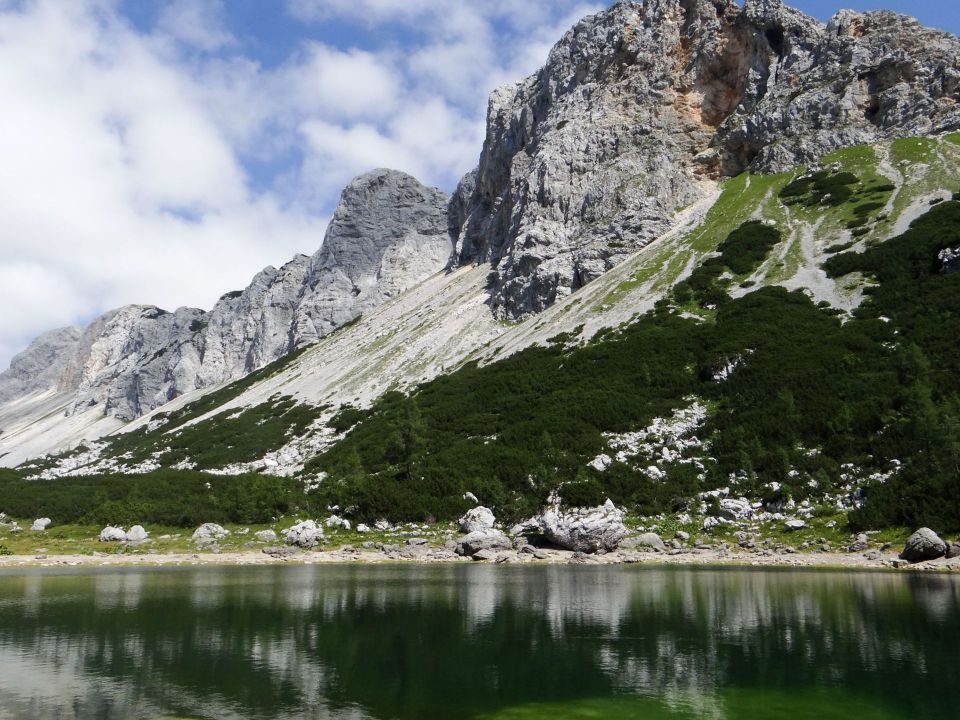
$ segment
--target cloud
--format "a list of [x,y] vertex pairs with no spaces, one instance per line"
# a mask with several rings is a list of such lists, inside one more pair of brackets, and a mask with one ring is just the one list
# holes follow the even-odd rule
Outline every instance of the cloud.
[[158,21],[158,29],[167,37],[197,50],[211,52],[235,44],[236,40],[226,28],[226,13],[223,0],[175,0],[162,9]]
[[[242,288],[265,264],[280,265],[298,252],[315,252],[342,188],[352,177],[376,167],[392,167],[449,190],[476,162],[482,145],[487,94],[500,83],[517,81],[543,63],[549,48],[578,17],[597,7],[569,0],[461,2],[452,0],[290,0],[285,6],[299,32],[270,64],[260,60],[250,39],[257,27],[235,27],[234,6],[221,0],[168,0],[146,24],[133,25],[119,0],[0,0],[0,135],[6,139],[0,177],[0,306],[11,311],[0,329],[0,368],[33,337],[50,328],[87,322],[101,312],[128,303],[208,307],[225,291]],[[334,27],[362,28],[346,43]],[[361,48],[354,43],[364,37],[377,39]],[[254,42],[280,42],[267,34]]]
[[40,1],[0,15],[0,92],[6,108],[0,115],[0,133],[5,139],[4,160],[0,165],[0,303],[6,319],[0,328],[0,359],[5,363],[13,350],[48,328],[83,322],[112,307],[132,302],[209,307],[224,290],[244,286],[263,264],[283,262],[298,251],[318,248],[325,221],[268,193],[252,195],[243,165],[210,110],[197,100],[204,92],[182,68],[169,63],[153,39],[137,34],[102,6]]

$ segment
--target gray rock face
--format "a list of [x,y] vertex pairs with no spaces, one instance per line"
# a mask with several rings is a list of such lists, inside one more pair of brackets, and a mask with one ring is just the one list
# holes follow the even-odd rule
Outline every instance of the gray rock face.
[[294,331],[298,345],[319,338],[355,318],[362,313],[403,292],[446,266],[452,251],[448,228],[447,212],[448,196],[439,190],[425,187],[408,175],[391,170],[377,170],[355,179],[342,193],[340,203],[328,228],[322,249],[311,259],[301,300],[297,309]]
[[627,529],[623,523],[623,513],[615,507],[609,499],[604,505],[594,508],[578,508],[566,509],[555,503],[540,516],[540,525],[544,535],[552,543],[571,550],[590,553],[611,551],[616,549],[627,533]]
[[945,556],[948,548],[946,543],[934,532],[928,528],[921,528],[910,536],[906,542],[904,550],[900,553],[900,559],[905,560],[912,563],[935,559]]
[[133,419],[190,390],[237,379],[325,335],[446,267],[452,247],[448,229],[447,195],[397,171],[377,170],[357,178],[345,189],[321,248],[312,258],[301,254],[279,269],[268,267],[256,275],[246,290],[224,294],[209,312],[187,307],[170,312],[149,305],[131,305],[103,314],[82,331],[70,327],[40,336],[0,376],[0,404],[36,391],[51,390],[74,393],[72,414],[95,410],[122,419]]
[[9,368],[0,374],[0,404],[29,394],[36,391],[58,390],[63,374],[72,361],[82,332],[78,328],[69,327],[51,331],[37,337],[27,348],[12,359]]
[[922,27],[913,19],[887,12],[841,12],[827,26],[774,0],[748,0],[742,10],[734,0],[649,0],[645,3],[623,2],[580,22],[554,47],[544,68],[519,84],[494,91],[489,102],[485,142],[476,173],[464,179],[450,207],[459,263],[491,262],[497,270],[491,284],[494,313],[516,319],[541,310],[605,272],[666,229],[675,211],[703,196],[699,181],[735,175],[746,169],[759,172],[784,170],[798,164],[814,162],[833,149],[895,137],[933,133],[960,127],[960,40],[950,35]]

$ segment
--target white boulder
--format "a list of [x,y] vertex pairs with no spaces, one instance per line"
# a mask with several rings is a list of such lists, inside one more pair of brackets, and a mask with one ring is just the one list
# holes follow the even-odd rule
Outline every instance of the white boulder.
[[125,533],[125,539],[129,542],[142,542],[148,539],[148,534],[141,525],[134,525]]
[[807,523],[801,519],[790,519],[785,522],[784,527],[784,531],[795,531],[800,530],[807,527]]
[[126,533],[122,527],[107,526],[101,530],[98,538],[100,542],[120,542],[126,540]]
[[331,528],[342,528],[346,530],[351,530],[351,524],[349,520],[340,517],[333,513],[325,522],[326,527]]
[[473,532],[490,530],[494,527],[495,519],[493,512],[489,509],[483,506],[478,506],[467,511],[459,520],[461,531],[468,534]]
[[609,498],[603,505],[592,508],[563,508],[555,498],[553,504],[539,516],[539,524],[546,538],[552,543],[571,550],[590,553],[600,551],[605,552],[615,550],[626,535],[627,529],[623,522],[623,512],[616,508]]
[[711,531],[714,529],[727,522],[725,519],[718,517],[712,516],[708,516],[704,519],[702,527],[704,531]]
[[32,531],[40,532],[44,531],[51,525],[52,521],[50,518],[39,518],[35,519],[31,527]]
[[264,530],[258,531],[253,535],[258,541],[263,542],[275,542],[278,538],[278,537],[275,531],[271,529]]
[[321,543],[324,538],[324,530],[312,520],[305,520],[283,531],[284,540],[287,544],[305,548],[312,548]]
[[196,529],[192,536],[192,540],[198,543],[214,541],[230,535],[230,531],[215,523],[205,523]]
[[753,518],[753,509],[751,504],[747,498],[724,498],[719,501],[721,517],[734,521]]
[[363,523],[358,523],[355,530],[359,533],[367,533],[371,531],[370,527]]

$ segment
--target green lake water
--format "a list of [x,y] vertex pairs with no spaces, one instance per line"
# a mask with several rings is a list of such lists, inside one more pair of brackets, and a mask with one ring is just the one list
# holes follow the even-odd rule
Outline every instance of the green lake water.
[[466,720],[635,718],[641,720],[955,720],[960,717],[960,578],[942,575],[570,566],[358,566],[0,571],[0,718],[293,718]]

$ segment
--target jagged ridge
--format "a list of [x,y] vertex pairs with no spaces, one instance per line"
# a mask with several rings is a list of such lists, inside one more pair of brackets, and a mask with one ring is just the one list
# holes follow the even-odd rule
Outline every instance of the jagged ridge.
[[451,250],[446,221],[447,195],[436,189],[426,188],[410,176],[395,171],[377,170],[357,178],[345,189],[321,247],[313,257],[299,255],[279,269],[269,267],[260,272],[245,290],[224,294],[210,312],[188,307],[169,312],[152,306],[132,305],[105,313],[83,331],[70,328],[43,335],[12,361],[11,369],[0,375],[0,400],[10,401],[33,392],[54,391],[71,394],[66,413],[98,412],[125,420],[136,418],[186,392],[236,379],[315,340],[445,267]]

